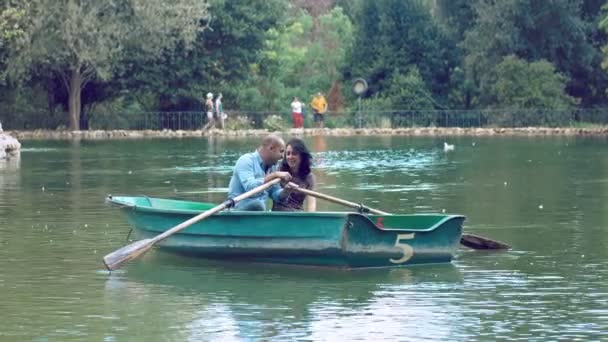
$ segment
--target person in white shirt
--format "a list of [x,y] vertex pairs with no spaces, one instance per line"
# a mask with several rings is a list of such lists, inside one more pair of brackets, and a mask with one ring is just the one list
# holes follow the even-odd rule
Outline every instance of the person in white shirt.
[[215,128],[214,111],[213,94],[208,92],[206,96],[205,107],[207,118],[207,122],[202,129],[205,130],[213,128]]
[[302,110],[304,105],[299,100],[297,97],[294,97],[292,102],[291,105],[293,121],[293,128],[303,128],[303,114]]

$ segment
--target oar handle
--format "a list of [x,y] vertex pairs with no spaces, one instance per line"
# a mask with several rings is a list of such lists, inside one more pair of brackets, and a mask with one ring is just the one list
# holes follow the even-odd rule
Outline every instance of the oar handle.
[[121,248],[107,255],[103,258],[103,262],[108,270],[113,270],[118,269],[121,265],[146,253],[153,245],[186,228],[193,224],[211,216],[220,211],[232,206],[240,201],[265,190],[280,182],[281,178],[276,178],[240,195],[232,199],[228,199],[221,204],[189,219],[150,239],[139,240]]
[[287,187],[299,192],[315,197],[323,199],[339,204],[366,212],[379,215],[389,215],[391,214],[382,211],[365,206],[362,204],[352,202],[317,192],[299,187],[298,185],[292,182],[289,182]]

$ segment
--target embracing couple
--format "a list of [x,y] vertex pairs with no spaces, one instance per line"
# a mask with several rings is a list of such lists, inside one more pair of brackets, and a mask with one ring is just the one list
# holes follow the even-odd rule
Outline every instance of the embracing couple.
[[[301,139],[294,138],[285,143],[280,136],[272,134],[265,137],[256,151],[242,155],[237,161],[229,185],[229,198],[233,198],[279,177],[283,186],[276,184],[264,191],[239,202],[235,206],[235,210],[262,211],[266,210],[266,200],[270,197],[273,202],[272,211],[299,211],[303,210],[316,211],[316,202],[314,197],[306,198],[306,195],[292,189],[286,184],[292,182],[304,189],[313,190],[315,183],[315,178],[311,171],[312,156]],[[281,163],[277,163],[282,159]]]

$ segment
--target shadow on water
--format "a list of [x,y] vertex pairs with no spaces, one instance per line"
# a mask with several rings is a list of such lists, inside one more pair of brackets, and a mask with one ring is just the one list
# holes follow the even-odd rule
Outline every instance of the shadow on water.
[[[318,294],[330,295],[337,298],[355,295],[362,299],[368,296],[373,296],[373,292],[383,286],[409,285],[427,282],[457,283],[462,281],[462,274],[453,264],[444,264],[417,266],[406,268],[377,268],[352,270],[324,267],[311,267],[291,265],[234,262],[199,259],[179,256],[161,252],[156,252],[141,261],[128,266],[126,270],[115,280],[111,274],[107,281],[132,281],[147,285],[172,286],[177,292],[181,290],[200,293],[231,292],[233,296],[264,301],[263,296],[272,297],[279,295],[281,291],[292,292],[294,288],[307,289],[309,299],[313,299]],[[352,290],[355,286],[359,291],[342,291],[347,286]],[[261,296],[253,295],[252,291],[259,291]],[[273,287],[270,292],[268,286]],[[305,294],[300,292],[300,297]]]
[[212,299],[219,294],[233,302],[253,304],[269,304],[273,302],[293,303],[295,305],[329,300],[357,305],[364,305],[373,299],[375,292],[385,287],[406,286],[423,283],[461,283],[463,279],[459,270],[451,264],[426,265],[407,268],[384,268],[349,270],[343,269],[270,264],[229,262],[197,259],[171,255],[160,252],[129,266],[123,271],[109,275],[106,285],[106,291],[124,287],[150,288],[161,287],[172,290],[176,294],[194,295]]

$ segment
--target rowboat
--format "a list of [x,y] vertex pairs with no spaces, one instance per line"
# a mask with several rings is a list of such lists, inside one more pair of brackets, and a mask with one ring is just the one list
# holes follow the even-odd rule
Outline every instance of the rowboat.
[[[394,215],[375,215],[356,212],[260,212],[224,210],[190,226],[160,242],[159,247],[164,250],[183,255],[212,259],[352,268],[403,266],[422,264],[450,262],[460,242],[464,215],[426,214]],[[139,238],[151,238],[215,206],[209,203],[138,196],[108,196],[106,201],[119,207]]]

